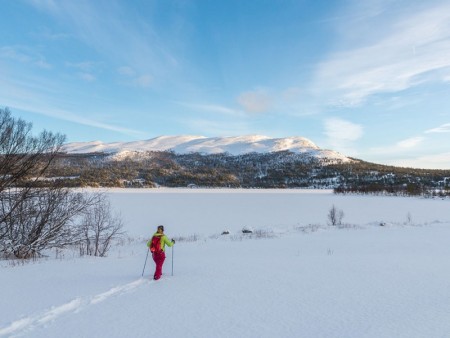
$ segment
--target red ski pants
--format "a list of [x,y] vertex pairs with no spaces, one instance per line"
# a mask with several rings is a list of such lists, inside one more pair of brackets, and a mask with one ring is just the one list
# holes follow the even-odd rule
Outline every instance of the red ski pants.
[[162,273],[162,268],[166,257],[164,251],[159,251],[161,252],[154,252],[152,255],[154,261],[156,265],[156,267],[154,275],[154,279],[157,280],[161,277]]

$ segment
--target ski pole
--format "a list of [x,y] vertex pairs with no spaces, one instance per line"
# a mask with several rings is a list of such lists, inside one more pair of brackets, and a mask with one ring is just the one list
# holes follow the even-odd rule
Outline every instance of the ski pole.
[[173,265],[174,253],[174,249],[172,245],[172,277],[173,275]]
[[149,252],[149,250],[147,250],[147,253],[145,261],[144,266],[141,277],[143,277],[144,272],[146,265],[147,260]]

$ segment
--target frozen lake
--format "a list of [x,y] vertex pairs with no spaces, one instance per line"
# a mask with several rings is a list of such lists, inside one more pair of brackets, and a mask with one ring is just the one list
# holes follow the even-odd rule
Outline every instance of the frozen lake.
[[148,236],[159,223],[165,225],[170,233],[185,235],[197,233],[208,235],[218,233],[224,230],[239,231],[245,226],[256,228],[277,228],[284,229],[299,225],[317,224],[326,225],[328,211],[334,205],[345,213],[343,222],[353,224],[405,223],[410,219],[413,224],[425,224],[437,221],[445,222],[450,220],[450,200],[430,199],[415,197],[367,196],[351,196],[335,195],[331,190],[255,190],[205,189],[111,189],[107,191],[114,209],[121,213],[126,229],[131,236]]

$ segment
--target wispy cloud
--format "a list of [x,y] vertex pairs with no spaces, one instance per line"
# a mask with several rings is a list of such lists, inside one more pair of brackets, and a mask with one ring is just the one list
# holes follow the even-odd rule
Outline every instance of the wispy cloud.
[[92,82],[96,80],[96,76],[95,73],[98,72],[99,68],[101,67],[101,63],[97,62],[89,61],[85,61],[83,62],[74,63],[68,62],[67,61],[66,65],[71,68],[74,68],[79,71],[78,74],[79,78],[83,80],[88,82]]
[[123,67],[118,68],[117,72],[122,78],[122,82],[126,84],[127,85],[140,87],[144,88],[149,87],[151,86],[153,82],[153,78],[151,75],[147,74],[138,74],[136,70],[132,68],[127,66],[123,66]]
[[237,96],[236,101],[239,106],[242,113],[248,116],[254,117],[275,116],[303,117],[318,114],[322,108],[317,102],[316,98],[312,97],[307,89],[295,86],[277,88],[264,86],[266,87],[260,87],[242,92]]
[[242,116],[246,115],[242,111],[231,108],[224,106],[215,104],[199,103],[195,103],[179,102],[180,105],[196,110],[201,111],[208,112],[217,113],[225,115],[238,116]]
[[446,152],[444,153],[440,153],[423,156],[414,157],[410,158],[400,158],[395,160],[387,161],[386,164],[405,167],[421,168],[428,169],[445,169],[450,170],[450,152]]
[[145,137],[147,134],[141,131],[106,122],[102,119],[95,119],[94,116],[101,116],[98,112],[92,111],[87,112],[83,108],[84,115],[90,117],[85,117],[79,113],[78,108],[57,108],[63,106],[74,106],[73,102],[71,103],[66,102],[62,104],[58,96],[59,91],[58,86],[49,80],[43,81],[40,77],[37,81],[32,76],[28,76],[23,82],[13,79],[7,72],[0,67],[0,78],[3,78],[0,82],[0,102],[8,106],[13,110],[18,109],[61,120],[72,122],[83,125],[112,131],[138,138]]
[[415,150],[422,145],[426,138],[421,136],[412,137],[405,139],[401,140],[392,145],[380,147],[373,147],[369,149],[369,153],[373,154],[388,155],[394,155],[403,156],[406,152],[410,152]]
[[438,127],[430,129],[425,131],[425,133],[449,133],[450,131],[450,123],[446,123]]
[[96,79],[96,78],[93,74],[89,73],[79,73],[80,78],[84,80],[84,81],[91,82],[95,81]]
[[49,40],[64,40],[70,38],[70,35],[63,33],[58,33],[47,31],[42,31],[41,34],[42,37]]
[[117,69],[117,71],[120,75],[130,77],[134,77],[136,75],[136,71],[131,67],[127,66],[122,66]]
[[[433,81],[445,81],[450,75],[450,60],[447,56],[450,52],[450,4],[446,2],[428,3],[426,8],[417,8],[414,12],[408,5],[403,12],[393,12],[388,15],[389,7],[385,9],[385,15],[376,16],[367,22],[358,20],[349,25],[339,28],[341,35],[341,44],[345,49],[333,53],[319,65],[315,81],[315,91],[322,94],[327,93],[330,103],[340,105],[358,105],[372,95],[381,93],[401,91],[421,83]],[[368,38],[363,42],[355,38],[355,31],[361,32],[365,32],[359,34]],[[377,27],[375,32],[372,27]]]
[[133,83],[138,86],[141,87],[148,87],[152,84],[153,78],[151,75],[147,74],[144,74],[134,79]]
[[414,148],[423,142],[425,138],[420,136],[416,137],[409,138],[401,141],[399,141],[395,146],[401,149],[405,149]]
[[363,126],[342,119],[336,118],[329,118],[324,121],[324,133],[327,137],[327,142],[331,147],[331,148],[342,152],[349,155],[353,155],[357,153],[353,148],[355,141],[359,139],[363,136]]
[[[14,102],[11,104],[11,108],[18,109],[35,113],[66,121],[72,122],[83,125],[96,128],[112,131],[127,135],[134,137],[141,138],[147,135],[147,134],[141,131],[103,122],[81,116],[78,112],[68,111],[69,110],[56,109],[52,107],[44,105],[28,104],[21,102]],[[91,115],[95,115],[94,111]]]
[[35,50],[28,47],[22,46],[4,46],[0,48],[0,58],[9,59],[21,63],[32,64],[41,68],[46,69],[50,69],[51,65],[46,61],[44,56]]
[[325,133],[327,137],[331,140],[340,141],[354,141],[359,139],[363,134],[363,129],[361,125],[355,124],[351,122],[336,118],[330,118],[325,120]]
[[91,61],[86,61],[82,62],[75,63],[71,62],[66,62],[66,64],[68,67],[75,68],[81,71],[88,72],[90,72],[96,69],[100,66],[100,63]]
[[261,113],[269,111],[272,107],[273,101],[271,96],[266,90],[262,89],[258,89],[253,91],[249,91],[242,93],[238,96],[237,101],[242,107],[246,111],[250,113]]

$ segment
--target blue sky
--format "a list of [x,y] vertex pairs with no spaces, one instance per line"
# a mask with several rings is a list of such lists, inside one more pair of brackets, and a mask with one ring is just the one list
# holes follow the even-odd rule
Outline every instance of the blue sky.
[[2,19],[0,23],[0,106],[9,107],[13,114],[32,122],[36,131],[44,129],[65,133],[68,142],[101,140],[106,142],[141,140],[166,135],[228,136],[258,134],[274,137],[299,136],[307,137],[321,147],[339,151],[347,155],[378,163],[427,168],[450,168],[450,1],[383,0],[307,1],[245,1],[95,0],[0,0]]

